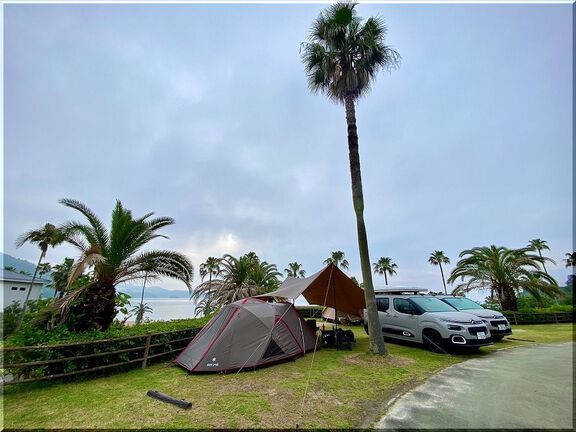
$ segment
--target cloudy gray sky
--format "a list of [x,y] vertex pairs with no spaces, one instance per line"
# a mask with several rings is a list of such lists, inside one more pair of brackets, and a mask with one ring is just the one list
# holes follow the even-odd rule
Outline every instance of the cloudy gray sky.
[[[344,108],[308,91],[299,51],[311,24],[325,5],[304,4],[232,5],[9,4],[4,6],[4,251],[34,262],[38,250],[28,245],[16,251],[13,241],[20,233],[48,222],[59,223],[77,216],[56,202],[63,197],[80,199],[107,221],[116,198],[138,215],[150,211],[174,217],[178,223],[165,231],[170,238],[152,246],[179,250],[189,256],[197,267],[208,256],[254,252],[283,270],[290,261],[300,261],[309,275],[317,271],[332,250],[343,250],[350,262],[350,274],[361,276],[350,187]],[[462,249],[493,244],[519,248],[535,237],[547,240],[558,266],[550,269],[562,284],[568,273],[561,260],[572,247],[572,16],[571,5],[422,5],[362,4],[357,8],[361,16],[384,16],[389,30],[387,42],[403,55],[400,70],[380,74],[369,96],[358,103],[357,112],[366,209],[365,215],[372,263],[380,256],[390,256],[399,266],[392,283],[441,289],[438,269],[426,263],[429,253],[441,249],[455,262]],[[49,251],[48,260],[54,263],[76,252],[61,246]],[[164,282],[166,288],[183,289],[178,283]]]

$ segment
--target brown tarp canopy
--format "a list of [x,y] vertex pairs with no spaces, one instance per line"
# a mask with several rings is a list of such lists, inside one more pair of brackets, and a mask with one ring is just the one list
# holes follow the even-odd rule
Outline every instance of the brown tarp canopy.
[[295,299],[301,295],[311,304],[319,305],[332,308],[349,314],[362,316],[362,312],[365,307],[365,302],[364,291],[334,264],[329,264],[327,267],[311,276],[306,278],[295,278],[289,277],[283,282],[278,290],[257,296],[267,298],[275,298],[279,297],[284,298]]

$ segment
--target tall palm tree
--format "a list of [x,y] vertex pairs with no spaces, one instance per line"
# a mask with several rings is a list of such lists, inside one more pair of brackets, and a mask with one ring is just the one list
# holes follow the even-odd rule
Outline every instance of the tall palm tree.
[[373,268],[374,274],[384,275],[386,287],[388,284],[387,275],[391,276],[397,273],[396,271],[397,265],[392,262],[391,258],[387,257],[382,257],[375,263],[373,263]]
[[567,253],[564,255],[568,258],[565,259],[566,263],[565,266],[566,268],[571,267],[576,267],[576,252],[570,252],[572,253]]
[[399,65],[400,55],[384,43],[387,30],[382,19],[370,17],[363,24],[361,18],[357,16],[354,3],[337,3],[322,12],[313,24],[310,34],[310,42],[302,44],[302,55],[310,88],[313,93],[324,93],[330,100],[345,105],[348,136],[348,144],[353,203],[356,216],[358,241],[363,281],[365,286],[365,293],[370,341],[370,348],[373,353],[387,354],[379,323],[371,274],[367,235],[363,216],[364,208],[355,108],[356,101],[367,94],[371,83],[380,69],[390,69]]
[[[538,252],[538,254],[541,258],[543,257],[541,251],[544,250],[550,250],[550,249],[545,240],[538,239],[534,239],[529,242],[529,243],[527,247]],[[545,264],[543,260],[542,265],[545,273],[548,274]],[[550,259],[550,260],[553,264],[555,262]]]
[[299,278],[304,278],[306,273],[302,268],[302,264],[301,264],[297,262],[293,262],[288,264],[288,267],[284,269],[284,271],[288,277]]
[[345,253],[341,251],[334,251],[330,254],[332,255],[322,262],[326,265],[331,264],[333,264],[342,269],[347,270],[349,269],[349,263],[345,258]]
[[110,229],[106,229],[100,219],[83,203],[70,199],[61,199],[60,203],[81,213],[86,218],[86,223],[71,221],[64,224],[62,228],[68,242],[80,251],[80,257],[75,263],[69,278],[69,286],[88,267],[93,268],[94,277],[89,283],[65,296],[60,305],[60,319],[67,322],[73,329],[80,331],[91,329],[108,329],[116,314],[115,303],[116,285],[130,281],[143,279],[154,280],[163,277],[169,277],[183,282],[192,291],[193,267],[189,259],[180,253],[163,250],[140,251],[144,246],[154,239],[167,237],[156,232],[162,228],[174,224],[174,219],[167,217],[152,218],[153,212],[134,219],[131,210],[126,210],[118,200],[112,213]]
[[199,270],[202,282],[208,274],[210,280],[215,276],[217,276],[220,271],[220,259],[213,257],[208,257],[205,262],[200,265]]
[[46,255],[49,247],[54,247],[60,244],[64,241],[64,236],[62,231],[52,224],[48,223],[43,226],[35,230],[31,230],[19,236],[16,241],[16,247],[18,248],[22,246],[26,243],[36,244],[40,249],[41,253],[28,290],[26,296],[23,307],[22,317],[26,311],[27,306],[32,289],[42,261]]
[[452,293],[462,293],[477,289],[490,289],[495,292],[503,310],[517,311],[518,309],[516,293],[522,288],[532,294],[538,301],[543,295],[552,298],[556,298],[562,294],[557,283],[551,276],[540,270],[543,262],[551,259],[534,254],[532,248],[512,249],[493,246],[487,247],[477,247],[460,253],[460,259],[448,279],[448,283],[453,283],[459,278],[464,281],[467,277],[468,281],[457,286]]
[[237,258],[226,254],[220,261],[221,270],[216,279],[200,284],[194,291],[192,297],[197,304],[204,305],[209,304],[212,309],[217,308],[244,298],[266,293],[272,291],[277,288],[279,284],[278,279],[281,275],[275,265],[255,259],[254,255],[247,254]]
[[437,265],[440,267],[441,275],[445,293],[447,294],[447,291],[446,284],[443,272],[442,264],[448,264],[450,263],[450,259],[446,256],[445,255],[443,251],[436,251],[432,253],[431,253],[428,259],[428,262],[433,265]]

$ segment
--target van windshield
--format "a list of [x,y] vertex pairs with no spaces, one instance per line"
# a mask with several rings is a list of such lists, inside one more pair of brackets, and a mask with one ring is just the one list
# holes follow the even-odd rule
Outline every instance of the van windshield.
[[413,302],[426,312],[454,312],[455,308],[444,302],[436,298],[432,297],[410,297],[410,300]]
[[454,298],[447,298],[441,299],[445,302],[449,304],[455,308],[459,310],[466,310],[481,309],[485,309],[480,305],[473,301],[463,297],[456,297]]

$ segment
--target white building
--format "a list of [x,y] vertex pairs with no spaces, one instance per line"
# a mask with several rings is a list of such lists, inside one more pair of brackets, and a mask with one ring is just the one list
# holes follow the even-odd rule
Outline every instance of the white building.
[[[32,281],[32,277],[7,270],[0,269],[0,285],[2,289],[3,299],[2,309],[12,304],[12,302],[20,302],[20,305],[23,305]],[[42,287],[46,281],[37,277],[33,284],[31,294],[30,292],[29,300],[37,300],[40,298]]]

